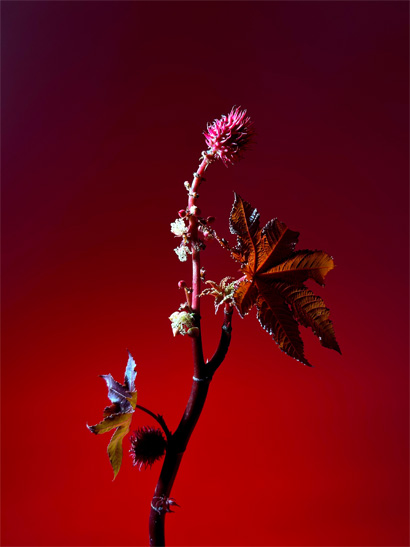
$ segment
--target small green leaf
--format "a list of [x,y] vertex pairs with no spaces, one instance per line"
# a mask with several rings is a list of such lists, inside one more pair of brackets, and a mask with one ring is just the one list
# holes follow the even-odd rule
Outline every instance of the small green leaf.
[[129,432],[132,416],[131,412],[128,416],[128,421],[122,425],[117,428],[113,435],[107,448],[107,452],[109,457],[110,462],[114,472],[114,480],[119,472],[121,466],[123,453],[122,442],[125,435]]
[[137,401],[137,393],[136,391],[131,394],[131,397],[127,398],[133,410],[135,410],[136,405]]
[[107,417],[99,423],[93,426],[87,426],[90,431],[95,434],[100,434],[108,432],[115,428],[120,426],[129,421],[128,414],[120,413],[122,414],[114,414]]

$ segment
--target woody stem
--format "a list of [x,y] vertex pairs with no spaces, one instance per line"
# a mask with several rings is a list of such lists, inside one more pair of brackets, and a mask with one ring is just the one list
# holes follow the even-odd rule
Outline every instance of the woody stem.
[[[190,395],[183,415],[177,428],[168,441],[164,462],[151,504],[149,523],[150,546],[165,546],[165,516],[169,509],[167,504],[183,455],[203,408],[213,374],[225,356],[230,340],[230,321],[231,313],[225,316],[224,326],[226,327],[221,336],[222,350],[214,352],[216,356],[211,367],[204,362],[201,332],[200,301],[201,284],[200,269],[200,252],[198,232],[198,218],[191,212],[196,204],[198,196],[197,191],[203,178],[203,174],[210,161],[204,154],[203,160],[195,173],[189,195],[188,208],[190,213],[188,234],[191,242],[192,262],[192,285],[191,308],[195,318],[195,325],[198,329],[197,336],[192,338],[193,369],[193,378]],[[225,324],[229,315],[227,326]]]

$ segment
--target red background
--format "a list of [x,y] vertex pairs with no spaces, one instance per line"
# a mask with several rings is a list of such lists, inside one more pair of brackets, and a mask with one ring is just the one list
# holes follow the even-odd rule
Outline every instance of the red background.
[[[233,340],[228,357],[214,379],[205,408],[184,459],[173,493],[181,508],[167,518],[168,545],[408,546],[408,196],[408,4],[403,2],[151,2],[2,2],[3,254],[2,476],[3,546],[146,545],[150,500],[160,468],[138,473],[127,454],[114,483],[106,452],[109,435],[92,436],[84,425],[98,423],[107,400],[105,383],[97,376],[109,372],[122,381],[128,347],[137,361],[139,403],[164,415],[171,429],[175,429],[188,397],[191,378],[190,343],[184,338],[173,339],[168,318],[182,300],[176,281],[189,277],[189,265],[178,262],[169,225],[187,202],[183,181],[191,178],[204,144],[202,133],[208,123],[237,104],[247,108],[257,128],[257,142],[241,163],[227,170],[222,164],[210,167],[199,200],[204,215],[215,215],[218,233],[229,238],[227,222],[235,190],[260,210],[263,223],[276,216],[301,233],[299,248],[319,248],[334,255],[337,266],[320,292],[329,307],[343,355],[324,349],[309,331],[303,329],[307,355],[316,368],[310,369],[285,356],[256,322],[253,311],[244,321],[234,316]],[[237,268],[215,243],[202,256],[210,280],[236,274]],[[222,317],[214,317],[212,300],[203,302],[205,352],[209,358],[217,343]],[[134,427],[154,422],[137,412]]]

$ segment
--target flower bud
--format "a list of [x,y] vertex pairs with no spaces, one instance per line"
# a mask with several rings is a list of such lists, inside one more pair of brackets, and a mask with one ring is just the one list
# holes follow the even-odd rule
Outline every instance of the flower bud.
[[197,338],[199,335],[199,328],[197,327],[191,327],[187,332],[188,335],[193,338]]
[[183,235],[187,233],[188,229],[188,228],[184,220],[180,218],[179,218],[172,222],[171,225],[171,232],[176,236],[182,237]]
[[[187,334],[190,329],[194,326],[194,314],[187,311],[177,311],[172,314],[169,318],[171,322],[171,326],[174,337],[179,334],[183,335]],[[181,309],[187,307],[187,303],[181,304]]]
[[185,281],[184,280],[180,280],[178,283],[178,288],[183,289],[187,287],[185,286],[187,286]]
[[206,220],[207,224],[211,224],[215,221],[215,217],[211,216],[208,216]]
[[178,211],[178,216],[181,218],[185,218],[186,216],[186,210],[184,209],[182,209]]
[[[191,250],[189,248],[187,244],[181,244],[180,246],[174,249],[174,251],[177,255],[179,259],[181,262],[185,262],[187,259],[187,254],[191,254]],[[183,239],[185,240],[185,235],[183,235]]]

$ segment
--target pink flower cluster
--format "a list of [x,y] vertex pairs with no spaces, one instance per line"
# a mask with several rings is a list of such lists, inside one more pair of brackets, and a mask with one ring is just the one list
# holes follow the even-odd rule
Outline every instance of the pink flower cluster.
[[207,129],[204,133],[206,143],[211,153],[216,157],[222,160],[225,166],[231,165],[242,158],[242,152],[247,149],[254,135],[253,123],[250,118],[246,116],[247,111],[234,106],[228,115],[222,115],[220,119],[216,119],[213,123],[207,125]]

